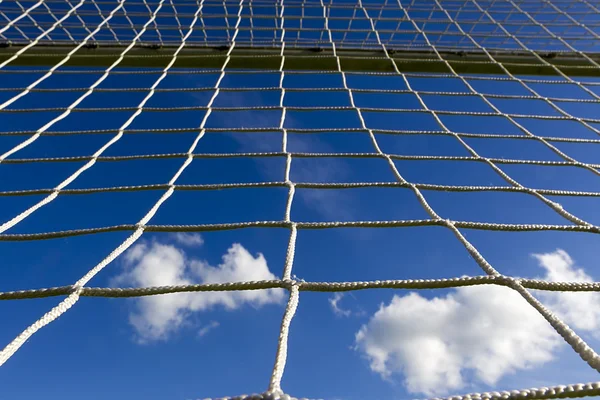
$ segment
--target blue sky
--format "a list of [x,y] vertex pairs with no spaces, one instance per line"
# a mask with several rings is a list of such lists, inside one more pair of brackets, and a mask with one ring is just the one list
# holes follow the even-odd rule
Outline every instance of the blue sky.
[[[427,365],[427,344],[422,344],[424,365],[410,360],[410,351],[396,343],[419,343],[417,339],[446,337],[450,350],[441,351],[440,365],[461,365],[462,380],[442,394],[535,387],[597,380],[597,374],[542,323],[532,322],[523,301],[490,291],[420,290],[418,298],[408,290],[365,290],[338,297],[327,293],[303,292],[291,329],[283,389],[294,396],[329,399],[402,399],[429,396],[419,371],[433,371],[452,385],[455,367],[440,372]],[[71,310],[33,336],[0,370],[0,397],[70,399],[84,389],[88,398],[194,399],[265,391],[271,374],[286,296],[272,292],[251,297],[210,297],[206,294],[162,296],[153,300],[82,298]],[[450,230],[442,227],[346,228],[299,231],[293,273],[308,282],[361,281],[392,279],[431,279],[484,274]],[[95,277],[88,286],[134,286],[164,278],[155,271],[171,271],[166,283],[244,276],[262,268],[263,275],[282,276],[289,231],[283,227],[209,232],[183,238],[170,234],[145,233],[134,246]],[[530,278],[545,277],[548,271],[572,276],[598,280],[597,234],[569,232],[497,232],[461,229],[462,234],[503,274]],[[130,232],[113,232],[41,241],[0,241],[0,291],[71,285],[127,238]],[[286,187],[176,191],[149,223],[157,225],[204,224],[285,219]],[[298,189],[293,203],[291,220],[308,222],[429,219],[412,191],[402,188]],[[164,192],[148,191],[63,195],[32,214],[5,233],[33,233],[137,223]],[[423,190],[426,200],[442,217],[460,221],[555,224],[570,223],[530,194],[487,191],[462,193]],[[289,133],[287,151],[301,153],[374,153],[367,132],[335,132],[339,129],[361,127],[355,110],[316,112],[287,111],[285,128],[326,128],[325,133]],[[145,111],[128,127],[142,132],[125,135],[103,154],[107,156],[185,153],[198,133],[144,133],[144,129],[197,127],[204,116],[203,110],[162,113]],[[196,158],[179,178],[178,185],[284,181],[285,157]],[[167,183],[185,158],[164,158],[155,160],[101,161],[79,176],[68,188],[93,188]],[[395,182],[395,176],[382,158],[293,158],[290,179],[295,182]],[[396,169],[410,182],[450,185],[509,186],[485,163],[470,161],[395,160]],[[600,178],[582,168],[511,164],[498,164],[510,177],[530,188],[600,192]],[[0,191],[54,188],[85,162],[14,162],[0,164]],[[24,159],[91,155],[115,134],[106,134],[44,135],[8,159]],[[535,294],[563,317],[593,348],[599,348],[597,294],[578,293],[566,298]],[[379,145],[386,154],[466,156],[470,155],[454,137],[440,135],[375,133]],[[281,152],[282,132],[217,132],[208,130],[195,153]],[[538,141],[464,137],[465,142],[483,157],[560,161],[559,157]],[[4,345],[61,300],[54,298],[0,302],[0,339]],[[440,119],[452,132],[525,135],[503,117],[441,114]],[[364,113],[367,127],[382,130],[440,130],[432,116],[420,112]],[[206,128],[277,127],[282,110],[212,112]],[[48,130],[118,129],[134,112],[74,112]],[[578,122],[517,118],[532,134],[549,137],[595,139],[598,135]],[[477,360],[491,350],[484,344],[512,332],[520,332],[525,339],[509,339],[505,355],[522,355],[519,346],[526,346],[530,369],[493,355],[485,362],[501,371],[491,385]],[[222,92],[214,102],[214,107],[278,105],[280,91]],[[347,92],[286,92],[284,106],[350,106]],[[440,111],[492,111],[481,99],[467,96],[422,95],[429,109]],[[4,113],[0,113],[0,131],[37,130],[60,113],[54,112]],[[420,109],[416,95],[355,93],[357,107]],[[206,106],[213,92],[156,92],[146,107]],[[547,196],[573,214],[597,226],[600,197]],[[29,93],[8,108],[66,107],[84,92]],[[136,106],[148,92],[103,92],[90,95],[79,108]],[[340,74],[285,74],[284,88],[343,88]],[[348,86],[353,89],[407,89],[401,76],[348,74]],[[278,87],[280,73],[227,74],[219,87]],[[459,79],[409,75],[413,91],[469,92]],[[502,112],[526,115],[559,115],[539,101],[489,98]],[[169,74],[158,88],[214,87],[219,73]],[[159,76],[127,74],[128,69],[118,68],[98,88],[150,87]],[[44,195],[0,196],[1,224],[43,199]],[[87,88],[102,75],[97,74],[55,74],[38,88]],[[569,99],[594,99],[574,84],[531,83],[539,95]],[[552,142],[557,148],[581,162],[600,163],[596,143]],[[515,82],[468,79],[476,91],[487,94],[529,95]],[[157,333],[134,324],[132,316],[148,317],[148,304],[171,315]],[[582,118],[598,118],[599,103],[555,102],[570,114]],[[23,88],[43,74],[29,72],[4,74],[0,87]],[[0,153],[5,153],[28,137],[0,134]],[[406,324],[426,312],[449,324],[438,326],[426,319],[416,325]],[[580,78],[592,92],[600,95],[600,79]],[[486,334],[478,313],[493,313],[492,326]],[[375,352],[384,349],[389,357],[384,367],[375,365]],[[0,102],[10,99],[17,92],[1,91]],[[464,350],[463,341],[478,343]]]

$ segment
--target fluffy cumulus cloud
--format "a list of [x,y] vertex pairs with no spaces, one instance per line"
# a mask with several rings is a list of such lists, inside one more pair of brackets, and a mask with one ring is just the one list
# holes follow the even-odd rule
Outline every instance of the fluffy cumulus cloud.
[[[113,280],[115,285],[144,286],[161,286],[265,280],[277,279],[275,275],[270,272],[266,260],[262,254],[252,255],[241,244],[233,244],[223,256],[220,265],[212,266],[205,261],[187,257],[184,251],[172,245],[153,242],[137,244],[124,254],[124,271]],[[188,316],[192,313],[206,310],[220,306],[228,310],[235,310],[245,305],[251,305],[255,307],[281,302],[284,296],[283,289],[270,289],[253,291],[182,293],[142,297],[136,301],[134,310],[130,313],[129,320],[136,331],[140,343],[166,339],[174,332],[184,325]],[[218,326],[212,323],[205,327],[204,334]]]
[[[416,293],[411,293],[405,296],[394,296],[389,304],[382,304],[379,309],[357,333],[355,339],[356,348],[368,359],[371,369],[387,380],[396,375],[402,376],[408,391],[429,396],[444,395],[477,381],[493,386],[505,375],[539,366],[553,359],[556,351],[563,343],[562,339],[534,308],[529,305],[517,292],[505,287],[490,285],[457,288],[444,297],[428,299]],[[600,301],[597,293],[545,293],[541,299],[575,328],[594,332],[600,328]],[[588,281],[592,279],[582,270],[575,268],[572,260],[565,251],[559,250],[553,253],[535,255],[546,272],[544,279],[555,281]]]
[[515,292],[507,288],[487,285],[483,286],[461,288],[446,296],[429,300],[415,293],[402,297],[394,296],[390,304],[381,306],[368,323],[361,328],[356,336],[357,347],[369,357],[371,369],[386,378],[397,372],[403,373],[408,391],[429,395],[440,395],[465,386],[463,370],[470,369],[474,371],[476,378],[488,384],[495,384],[500,377],[517,369],[529,368],[551,360],[553,351],[560,343],[560,339],[546,321]]
[[[556,314],[574,329],[591,332],[595,337],[600,339],[600,292],[539,292],[535,294]],[[554,252],[543,254],[534,254],[540,266],[546,270],[546,275],[543,279],[558,282],[594,282],[593,278],[582,269],[576,267],[574,262],[567,252],[560,249]]]

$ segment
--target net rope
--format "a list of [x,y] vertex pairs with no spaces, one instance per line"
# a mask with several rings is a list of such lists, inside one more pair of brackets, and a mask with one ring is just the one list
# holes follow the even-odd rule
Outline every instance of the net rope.
[[[518,120],[568,121],[600,136],[600,118],[575,116],[564,104],[600,104],[599,83],[584,76],[600,76],[600,8],[593,0],[535,0],[429,0],[425,1],[385,0],[381,2],[305,0],[159,0],[91,0],[0,1],[0,74],[5,80],[16,74],[43,74],[27,86],[0,88],[0,94],[9,92],[9,98],[0,104],[0,115],[51,112],[60,114],[36,130],[0,130],[0,137],[24,137],[22,141],[0,155],[0,164],[61,163],[84,163],[56,187],[0,191],[0,197],[46,196],[41,200],[0,225],[0,241],[34,241],[120,231],[130,232],[122,243],[71,286],[0,292],[0,301],[61,296],[65,298],[0,351],[1,366],[35,333],[62,315],[82,297],[135,297],[174,293],[284,288],[290,293],[280,327],[275,360],[268,388],[263,394],[234,397],[238,399],[292,399],[281,387],[286,363],[289,332],[302,292],[339,292],[370,289],[436,289],[488,284],[510,287],[534,307],[588,365],[600,373],[600,356],[575,332],[533,296],[529,290],[600,292],[600,282],[552,282],[507,276],[496,270],[461,232],[466,229],[509,232],[546,231],[600,233],[600,228],[552,200],[547,196],[600,197],[600,192],[532,188],[518,181],[501,168],[506,165],[534,165],[540,167],[575,167],[600,176],[600,164],[583,162],[557,147],[556,143],[600,144],[600,139],[537,135]],[[89,281],[141,238],[144,232],[204,232],[249,228],[287,228],[290,232],[281,280],[134,288],[88,288]],[[439,226],[449,229],[486,275],[444,279],[331,282],[304,282],[293,275],[297,236],[300,230],[346,228],[407,228],[422,226]],[[150,224],[160,207],[177,191],[223,190],[272,187],[287,189],[284,217],[280,220],[186,225]],[[430,218],[410,220],[299,222],[291,218],[296,189],[347,189],[351,188],[409,188]],[[10,230],[61,196],[158,190],[163,193],[138,223],[35,233],[10,233]],[[539,201],[570,224],[514,224],[451,220],[438,214],[427,201],[428,191],[526,193]],[[282,181],[202,184],[179,184],[179,178],[195,159],[228,159],[232,158],[285,159]],[[304,158],[381,159],[387,162],[395,181],[387,182],[296,182],[291,178],[292,160]],[[83,173],[99,163],[176,158],[182,163],[167,183],[86,188],[70,188]],[[507,186],[442,185],[411,182],[403,176],[395,161],[447,161],[488,165]],[[203,153],[196,151],[204,135],[229,132],[251,134],[265,132],[281,134],[281,152]],[[188,152],[106,156],[107,150],[126,135],[149,133],[174,135],[196,132]],[[371,152],[297,152],[288,150],[289,133],[311,135],[326,132],[365,133],[373,146]],[[437,135],[455,139],[470,156],[393,154],[383,151],[377,136]],[[20,157],[20,153],[44,136],[81,136],[104,133],[112,137],[91,155],[60,157]],[[541,144],[561,160],[514,159],[482,156],[464,139],[523,140]],[[451,396],[451,400],[585,397],[600,395],[600,381],[583,384]],[[286,125],[286,116],[289,112],[344,111],[355,113],[360,124],[352,128],[294,128]],[[279,124],[265,128],[214,128],[206,125],[212,113],[223,112],[280,111]],[[75,113],[125,112],[132,115],[117,129],[53,130],[54,126]],[[205,111],[200,126],[185,128],[139,129],[130,127],[142,113],[174,113],[183,111]],[[387,130],[369,126],[366,113],[423,114],[434,118],[438,130]],[[456,132],[448,127],[440,116],[500,117],[522,134]],[[279,93],[278,106],[215,106],[219,94],[258,91]],[[419,108],[360,107],[356,102],[357,93],[413,95],[419,102]],[[346,95],[350,106],[289,106],[285,94],[338,92]],[[156,93],[202,93],[212,93],[206,105],[157,107],[145,106]],[[147,93],[136,106],[102,107],[79,107],[93,93],[139,93]],[[492,112],[441,110],[428,104],[427,96],[479,98]],[[74,94],[76,99],[67,107],[14,107],[16,102],[33,93],[66,93]],[[555,111],[556,115],[502,112],[490,99],[540,101]],[[311,73],[341,78],[341,88],[285,87],[285,77]],[[398,77],[407,89],[375,89],[355,88],[347,82],[349,75]],[[226,76],[272,73],[278,75],[278,85],[265,87],[221,87]],[[167,75],[219,75],[213,86],[159,88]],[[460,81],[469,91],[421,90],[412,88],[410,78],[450,78]],[[56,75],[101,75],[89,87],[47,88],[41,84]],[[148,87],[100,88],[109,75],[150,75],[154,83]],[[577,86],[588,98],[546,96],[537,91],[536,84]],[[528,95],[488,93],[472,86],[475,81],[515,83]],[[86,50],[110,48],[110,53],[94,53],[95,61],[106,68],[64,69],[85,57]],[[347,69],[350,62],[383,63],[388,67],[378,71]],[[213,67],[177,70],[181,63],[200,58]],[[133,60],[141,60],[161,68],[120,70]],[[50,69],[28,69],[30,60],[53,60]],[[304,70],[295,67],[297,60],[308,60],[319,68]],[[465,68],[473,66],[498,75],[467,73]],[[241,62],[262,67],[258,69],[240,69],[230,65]],[[522,76],[524,70],[560,78]],[[425,73],[417,70],[428,65],[443,69]],[[460,15],[476,12],[478,17],[471,20]],[[279,68],[263,63],[275,59]]]

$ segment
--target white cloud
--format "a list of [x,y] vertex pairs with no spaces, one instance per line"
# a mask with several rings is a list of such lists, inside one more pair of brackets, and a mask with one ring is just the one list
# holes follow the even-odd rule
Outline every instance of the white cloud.
[[[191,272],[204,283],[220,283],[240,281],[276,280],[276,276],[270,272],[264,256],[260,253],[254,258],[241,244],[233,244],[222,258],[223,262],[214,268],[204,261],[194,260],[190,263]],[[221,305],[231,310],[238,308],[244,303],[248,303],[254,306],[259,306],[282,301],[284,293],[282,289],[271,289],[267,290],[255,290],[224,292],[212,292],[202,293],[202,297],[196,297],[192,304],[193,308],[197,310],[207,309],[216,305]]]
[[[199,283],[219,283],[243,281],[271,280],[277,278],[270,271],[263,255],[252,256],[241,244],[233,244],[222,258],[222,263],[215,267],[202,260],[189,259],[182,250],[170,245],[155,242],[137,244],[123,255],[125,271],[113,280],[116,285],[124,284],[136,286],[158,286],[185,285]],[[258,307],[268,304],[281,302],[284,294],[282,289],[263,290],[222,292],[182,293],[143,297],[136,300],[135,310],[130,313],[129,319],[137,334],[140,342],[164,340],[184,325],[186,319],[191,313],[210,309],[221,305],[228,310],[235,310],[246,304]]]
[[211,321],[209,324],[201,328],[198,332],[198,336],[201,337],[205,336],[206,335],[211,331],[215,329],[220,326],[220,323],[216,321]]
[[[565,322],[573,328],[578,330],[591,332],[596,338],[600,338],[600,293],[596,292],[549,292],[539,292],[539,296],[550,309]],[[573,260],[564,250],[558,249],[554,253],[536,254],[532,255],[538,260],[540,266],[546,270],[546,275],[543,279],[551,281],[574,282],[594,282],[593,278],[586,274],[584,270],[580,268],[576,268]]]
[[446,394],[450,390],[465,387],[464,369],[472,370],[480,381],[493,385],[504,375],[520,369],[532,367],[552,359],[552,352],[560,343],[560,338],[540,315],[523,300],[519,294],[505,287],[486,285],[482,286],[460,288],[447,296],[429,300],[415,293],[411,293],[404,297],[394,296],[389,305],[382,305],[367,324],[362,327],[356,335],[357,348],[365,353],[370,362],[371,369],[385,378],[390,378],[393,373],[403,373],[407,388],[411,393],[420,392],[429,396]]
[[[451,391],[461,389],[475,381],[493,386],[503,377],[521,370],[537,367],[553,359],[555,353],[564,343],[560,337],[535,309],[528,304],[517,292],[503,286],[485,285],[456,288],[447,296],[428,299],[416,293],[411,293],[405,296],[394,296],[389,304],[382,304],[379,309],[356,334],[355,348],[365,355],[370,364],[371,369],[385,379],[390,379],[397,374],[403,375],[408,391],[432,396],[445,395]],[[600,302],[596,293],[546,293],[542,296],[551,302],[550,307],[574,327],[594,331],[599,327],[600,313]],[[582,269],[574,269],[573,262],[566,252],[559,250],[554,253],[535,255],[547,272],[546,280],[591,281]]]
[[343,317],[347,317],[351,315],[351,311],[350,310],[342,309],[339,305],[340,300],[344,297],[344,293],[335,293],[333,296],[328,299],[331,308],[335,315]]
[[197,233],[191,233],[178,232],[171,235],[177,243],[181,245],[190,247],[197,246],[201,246],[205,243],[201,235]]

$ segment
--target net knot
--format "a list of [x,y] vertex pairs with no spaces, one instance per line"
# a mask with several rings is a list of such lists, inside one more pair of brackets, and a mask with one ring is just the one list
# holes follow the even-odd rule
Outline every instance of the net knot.
[[71,294],[75,294],[80,295],[83,290],[83,287],[81,285],[75,284],[76,285],[72,285],[71,290]]

